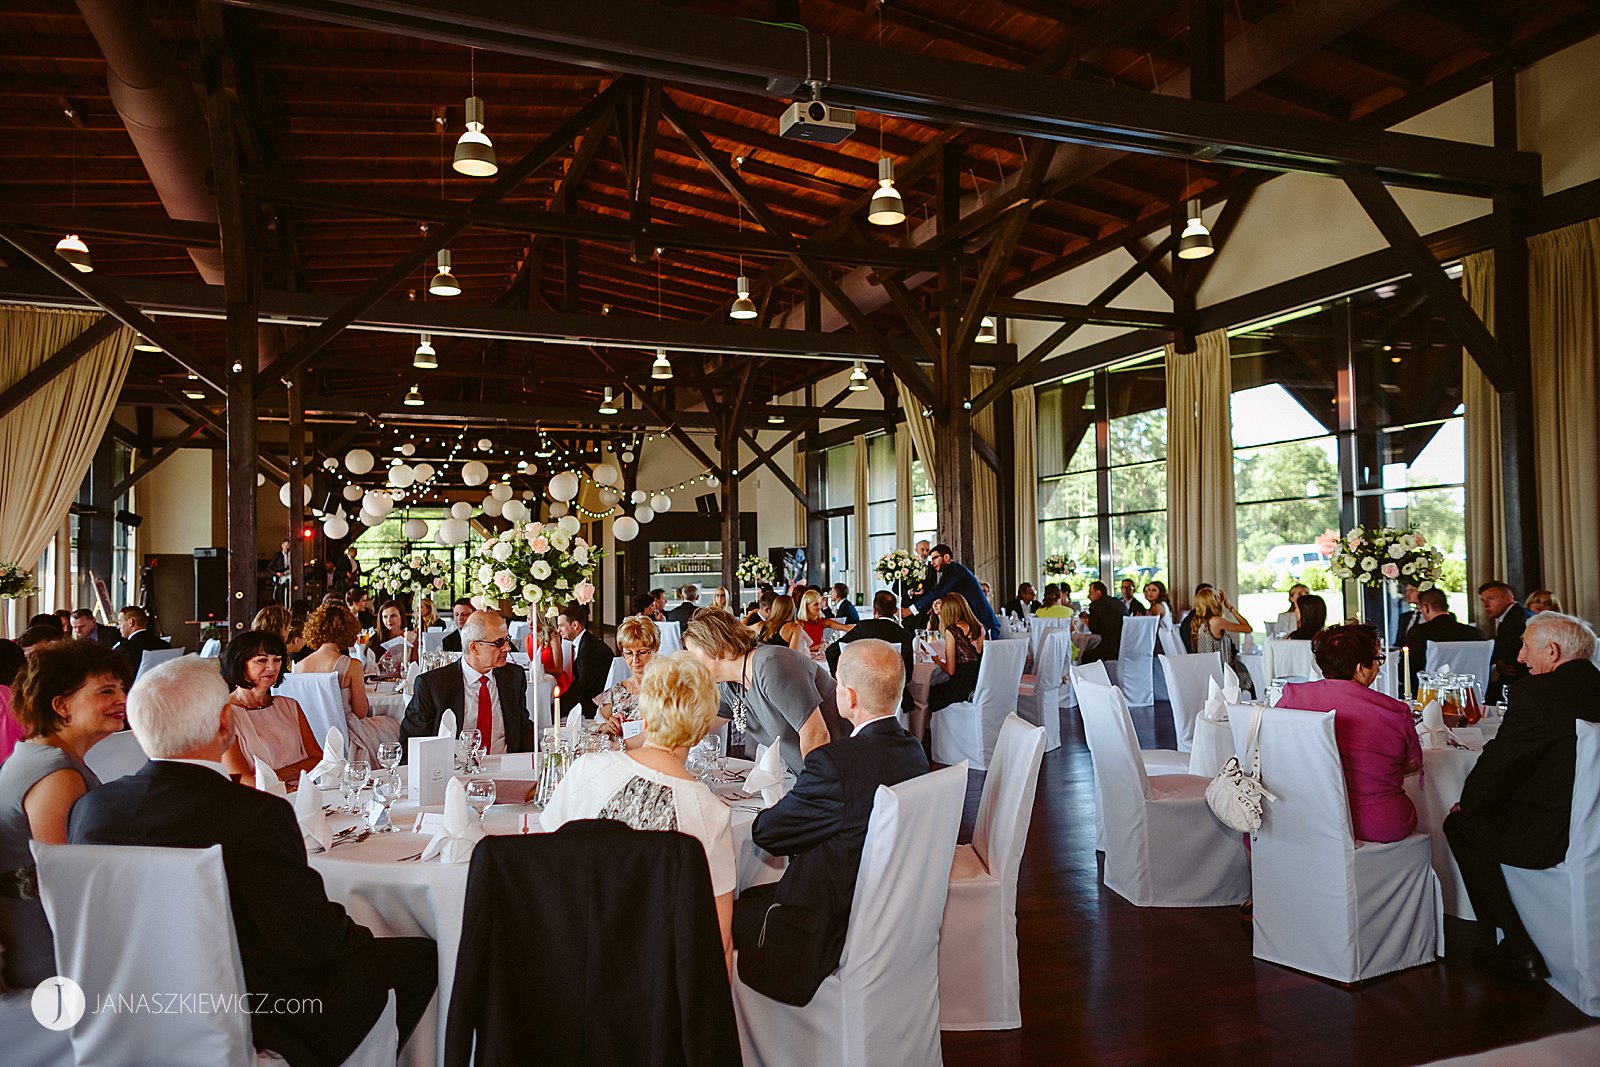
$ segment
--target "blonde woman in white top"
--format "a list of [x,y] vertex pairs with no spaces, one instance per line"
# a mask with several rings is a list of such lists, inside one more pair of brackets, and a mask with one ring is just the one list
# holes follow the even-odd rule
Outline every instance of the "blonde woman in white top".
[[569,821],[596,818],[616,819],[638,830],[677,830],[699,839],[706,854],[725,955],[731,969],[732,954],[731,925],[737,867],[728,808],[685,769],[688,751],[716,725],[719,697],[710,672],[690,654],[656,656],[645,670],[640,686],[638,712],[643,722],[642,743],[637,749],[591,753],[580,758],[562,780],[541,818],[542,828],[551,832]]

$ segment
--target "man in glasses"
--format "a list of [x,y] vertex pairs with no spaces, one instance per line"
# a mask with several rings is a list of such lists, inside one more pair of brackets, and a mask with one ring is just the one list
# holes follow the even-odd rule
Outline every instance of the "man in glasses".
[[458,730],[477,729],[491,754],[533,750],[533,732],[527,701],[527,674],[520,668],[507,664],[510,641],[506,620],[496,612],[474,611],[461,627],[462,660],[419,675],[401,727],[402,761],[407,758],[409,737],[436,737],[444,710],[456,712]]

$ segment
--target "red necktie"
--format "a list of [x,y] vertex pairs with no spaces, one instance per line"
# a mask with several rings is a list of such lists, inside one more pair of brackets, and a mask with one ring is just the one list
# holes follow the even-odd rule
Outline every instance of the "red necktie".
[[480,689],[478,697],[478,706],[477,727],[484,750],[489,751],[493,730],[493,715],[491,694],[489,688],[489,680],[488,675],[480,676]]

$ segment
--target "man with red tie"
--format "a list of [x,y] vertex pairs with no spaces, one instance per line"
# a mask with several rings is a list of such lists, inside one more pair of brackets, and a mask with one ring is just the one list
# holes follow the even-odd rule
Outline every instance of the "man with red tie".
[[492,754],[533,750],[533,732],[527,705],[527,674],[519,667],[506,665],[510,644],[506,620],[496,612],[476,611],[461,626],[463,653],[460,661],[420,674],[401,727],[402,760],[408,751],[409,737],[436,737],[444,710],[457,712],[458,729],[477,728]]

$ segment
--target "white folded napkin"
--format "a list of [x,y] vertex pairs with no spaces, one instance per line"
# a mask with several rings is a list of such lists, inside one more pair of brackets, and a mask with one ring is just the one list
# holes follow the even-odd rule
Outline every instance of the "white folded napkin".
[[423,862],[437,857],[444,863],[463,863],[468,861],[477,841],[485,837],[475,813],[467,802],[463,779],[453,777],[446,786],[442,828],[429,840],[420,858]]
[[336,727],[330,726],[324,741],[321,760],[310,773],[311,779],[319,781],[323,775],[339,771],[345,758],[343,736]]
[[574,707],[568,715],[566,724],[569,740],[572,745],[576,746],[582,730],[583,717],[581,707]]
[[1215,678],[1208,678],[1208,693],[1200,717],[1211,722],[1224,723],[1228,721],[1227,704],[1223,689],[1218,686]]
[[743,788],[745,792],[752,793],[759,789],[765,804],[769,806],[776,803],[784,796],[786,791],[784,767],[779,746],[775,745],[760,752],[755,768],[748,774]]
[[1419,730],[1419,738],[1422,748],[1445,748],[1451,733],[1443,720],[1441,707],[1436,700],[1430,700],[1422,709],[1422,720]]
[[287,790],[273,769],[258,757],[255,761],[255,785],[258,790],[275,796],[287,798]]
[[457,720],[454,712],[447,709],[441,717],[439,730],[437,736],[453,738],[457,736]]
[[323,810],[320,792],[314,784],[309,773],[302,770],[294,803],[296,818],[308,847],[314,844],[326,851],[332,846],[332,833]]

